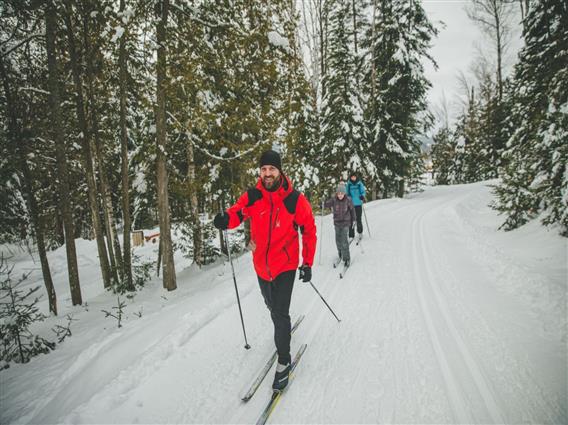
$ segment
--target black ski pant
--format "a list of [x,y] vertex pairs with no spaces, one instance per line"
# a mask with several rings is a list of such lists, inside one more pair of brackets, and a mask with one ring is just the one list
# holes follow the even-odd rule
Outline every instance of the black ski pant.
[[289,311],[296,270],[282,272],[271,282],[265,280],[258,276],[259,285],[266,305],[269,309],[274,326],[274,339],[278,354],[278,362],[282,364],[287,364],[291,362],[290,348],[291,332],[291,321]]
[[357,231],[357,233],[361,234],[363,233],[362,214],[362,205],[358,205],[360,206],[354,206],[355,211],[356,215]]

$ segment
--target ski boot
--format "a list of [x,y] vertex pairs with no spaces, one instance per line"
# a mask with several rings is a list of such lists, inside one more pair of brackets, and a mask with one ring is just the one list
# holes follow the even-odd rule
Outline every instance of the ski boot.
[[276,371],[275,376],[272,387],[274,391],[283,391],[288,384],[291,367],[290,363],[284,365],[277,363]]

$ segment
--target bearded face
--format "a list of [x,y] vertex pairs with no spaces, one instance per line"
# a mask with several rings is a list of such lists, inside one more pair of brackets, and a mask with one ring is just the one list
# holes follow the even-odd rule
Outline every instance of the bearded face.
[[277,182],[279,182],[280,177],[281,173],[277,168],[271,165],[265,165],[260,168],[260,176],[263,184],[266,189],[272,189]]

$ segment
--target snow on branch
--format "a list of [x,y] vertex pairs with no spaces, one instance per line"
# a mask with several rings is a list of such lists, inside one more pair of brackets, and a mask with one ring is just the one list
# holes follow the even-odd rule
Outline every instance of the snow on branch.
[[18,91],[31,91],[47,95],[51,94],[50,93],[50,92],[45,90],[33,87],[20,87],[19,86]]
[[185,15],[189,19],[209,28],[231,28],[238,34],[242,36],[248,36],[249,34],[239,29],[234,25],[219,20],[217,23],[212,22],[208,22],[198,17],[197,15],[198,11],[196,6],[186,6],[194,13],[190,13],[185,9],[174,3],[170,5],[175,8]]
[[278,32],[274,31],[269,31],[268,36],[269,42],[273,45],[277,47],[281,47],[282,48],[288,52],[291,52],[289,42],[287,38],[281,36]]
[[[225,157],[214,154],[210,152],[206,149],[201,146],[194,140],[196,137],[169,112],[167,112],[168,116],[177,123],[180,128],[184,130],[187,137],[190,142],[194,147],[202,152],[206,155],[213,159],[221,161],[230,161],[244,156],[252,152],[264,143],[262,140],[258,141],[255,145],[230,157]],[[225,152],[227,148],[223,148]]]
[[43,37],[43,34],[39,33],[36,33],[31,35],[22,41],[8,49],[4,48],[3,46],[0,53],[0,57],[3,58],[7,56],[18,49],[22,46],[28,43],[34,39]]

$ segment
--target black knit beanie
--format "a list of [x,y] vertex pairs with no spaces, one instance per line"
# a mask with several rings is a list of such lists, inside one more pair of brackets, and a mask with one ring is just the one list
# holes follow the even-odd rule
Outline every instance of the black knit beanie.
[[279,169],[280,172],[282,172],[282,166],[280,154],[275,151],[271,150],[268,150],[263,153],[260,158],[260,167],[262,167],[266,165],[271,165]]

